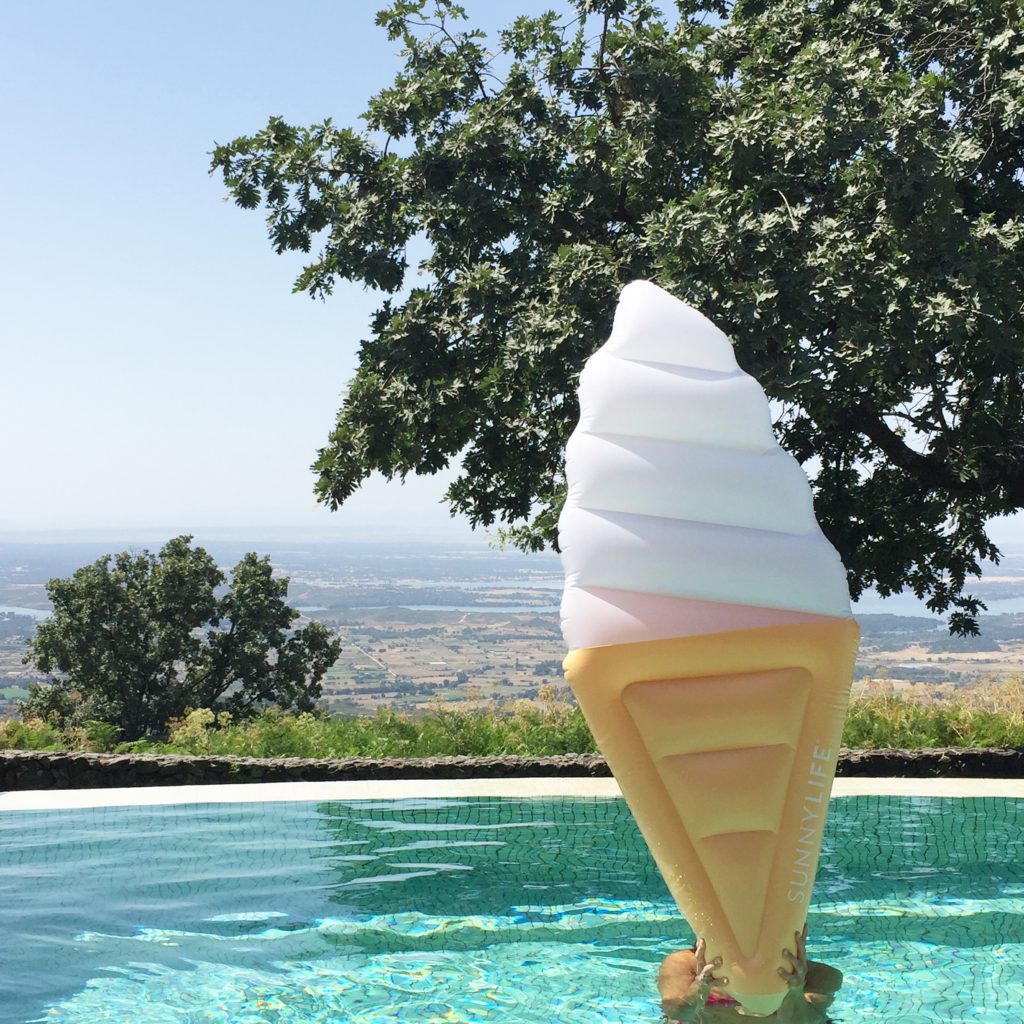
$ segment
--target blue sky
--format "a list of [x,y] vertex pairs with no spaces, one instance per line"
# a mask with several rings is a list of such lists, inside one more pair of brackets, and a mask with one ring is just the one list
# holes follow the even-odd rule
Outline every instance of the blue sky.
[[[213,144],[256,130],[274,113],[301,125],[327,117],[354,125],[368,98],[391,79],[400,65],[396,47],[373,22],[378,2],[240,3],[7,0],[0,6],[0,105],[5,129],[0,234],[0,428],[9,442],[0,448],[0,531],[146,529],[201,532],[207,528],[302,527],[350,539],[396,531],[423,537],[468,538],[470,529],[439,504],[446,477],[391,484],[373,480],[338,514],[316,507],[308,466],[327,437],[375,299],[355,286],[342,286],[326,304],[290,294],[301,260],[272,254],[260,215],[225,202],[222,183],[206,173]],[[512,15],[507,5],[473,0],[467,4],[475,21],[493,29]],[[1024,533],[1014,519],[993,532],[998,542],[1020,541]],[[516,3],[514,13],[538,12],[551,4],[534,0]]]
[[[330,117],[354,125],[368,98],[392,79],[400,64],[396,45],[373,22],[378,2],[180,2],[168,4],[7,0],[0,7],[0,104],[5,132],[0,182],[5,198],[0,224],[0,426],[9,440],[0,459],[0,530],[303,526],[349,537],[372,528],[465,538],[470,529],[439,504],[445,481],[372,482],[337,515],[315,506],[309,466],[328,434],[375,299],[355,286],[341,287],[327,304],[290,294],[301,260],[273,255],[260,216],[225,202],[222,182],[207,172],[212,145],[261,128],[272,113],[302,125]],[[481,0],[466,5],[487,27],[504,23],[509,8]],[[517,4],[516,12],[550,7],[550,3]]]

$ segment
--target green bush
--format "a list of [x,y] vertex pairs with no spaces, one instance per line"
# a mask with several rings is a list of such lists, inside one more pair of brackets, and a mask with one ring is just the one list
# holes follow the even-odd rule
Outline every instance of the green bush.
[[844,727],[843,742],[845,746],[867,749],[875,749],[887,747],[913,749],[933,747],[988,747],[995,746],[1024,747],[1024,725],[1006,713],[938,701],[925,703],[897,695],[877,695],[852,702]]
[[512,754],[541,756],[594,750],[593,739],[578,707],[552,703],[536,706],[520,701],[507,709],[484,709],[436,708],[416,717],[381,708],[372,716],[334,718],[310,714],[291,715],[268,709],[250,722],[231,724],[223,714],[216,719],[210,709],[198,709],[172,725],[167,744],[145,743],[120,744],[118,751],[313,758],[368,757],[374,758]]
[[[383,707],[373,715],[335,718],[323,713],[292,714],[267,709],[252,720],[235,723],[228,713],[199,708],[170,723],[168,741],[117,742],[115,726],[90,720],[80,727],[61,729],[41,718],[0,721],[0,749],[105,751],[314,758],[368,757],[372,758],[465,755],[489,756],[504,755],[541,756],[593,752],[594,740],[577,705],[554,700],[544,691],[539,702],[519,701],[503,707],[471,708],[438,705],[414,716]],[[864,749],[891,747],[914,749],[941,746],[1024,746],[1024,684],[1018,679],[983,682],[969,688],[945,691],[924,691],[924,697],[871,691],[852,700],[844,730],[842,745]]]
[[31,718],[23,720],[11,718],[0,722],[0,749],[13,750],[57,750],[66,749],[59,730],[48,722],[38,718]]

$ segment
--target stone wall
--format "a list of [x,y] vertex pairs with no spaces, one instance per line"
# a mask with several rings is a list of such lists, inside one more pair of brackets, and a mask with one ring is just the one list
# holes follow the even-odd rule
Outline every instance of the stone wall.
[[[0,790],[26,790],[301,781],[552,777],[602,777],[610,774],[603,758],[598,755],[570,755],[543,758],[501,757],[447,757],[416,759],[358,759],[319,760],[292,758],[271,759],[162,755],[126,755],[21,751],[0,751]],[[1024,749],[943,748],[920,750],[841,750],[837,774],[842,776],[889,777],[1024,778]]]

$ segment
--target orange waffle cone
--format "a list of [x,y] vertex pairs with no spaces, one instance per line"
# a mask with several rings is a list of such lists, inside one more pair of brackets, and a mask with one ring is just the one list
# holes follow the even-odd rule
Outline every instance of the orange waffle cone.
[[852,619],[828,618],[817,621],[572,650],[565,660],[565,673],[673,897],[697,934],[707,939],[708,957],[722,956],[730,992],[749,1012],[767,1014],[780,1006],[786,990],[777,968],[789,966],[782,955],[806,920],[857,649],[858,628]]

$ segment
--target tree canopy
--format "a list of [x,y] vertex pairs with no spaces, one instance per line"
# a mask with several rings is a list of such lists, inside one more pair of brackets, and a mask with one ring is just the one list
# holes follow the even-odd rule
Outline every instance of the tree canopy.
[[294,289],[322,298],[340,281],[359,282],[383,294],[335,426],[315,465],[319,499],[335,508],[375,469],[390,477],[434,473],[461,456],[461,473],[446,492],[451,508],[533,550],[553,541],[564,492],[563,449],[576,420],[575,385],[584,360],[607,336],[619,288],[634,278],[650,278],[707,314],[734,340],[739,360],[778,404],[777,434],[812,477],[818,519],[844,559],[854,597],[873,584],[884,596],[908,585],[959,632],[973,631],[980,604],[964,588],[982,558],[999,557],[984,524],[1024,506],[1024,381],[1022,375],[1024,11],[1000,0],[677,0],[577,0],[539,18],[520,17],[490,40],[449,0],[397,0],[376,20],[401,47],[404,64],[393,84],[369,99],[363,127],[293,126],[274,116],[263,130],[216,147],[212,163],[240,207],[265,207],[272,246],[312,254]]
[[229,588],[218,594],[227,579],[208,552],[192,545],[190,535],[171,539],[156,556],[147,551],[103,557],[65,579],[53,579],[46,585],[54,613],[39,625],[26,658],[44,672],[58,674],[48,686],[33,685],[21,712],[59,718],[62,724],[78,724],[91,719],[117,725],[122,741],[161,735],[169,719],[180,716],[189,708],[211,708],[243,718],[270,704],[294,711],[312,711],[321,693],[321,678],[337,658],[341,646],[324,625],[315,621],[298,630],[292,628],[300,613],[286,604],[288,579],[274,578],[269,560],[250,552],[233,568]]

